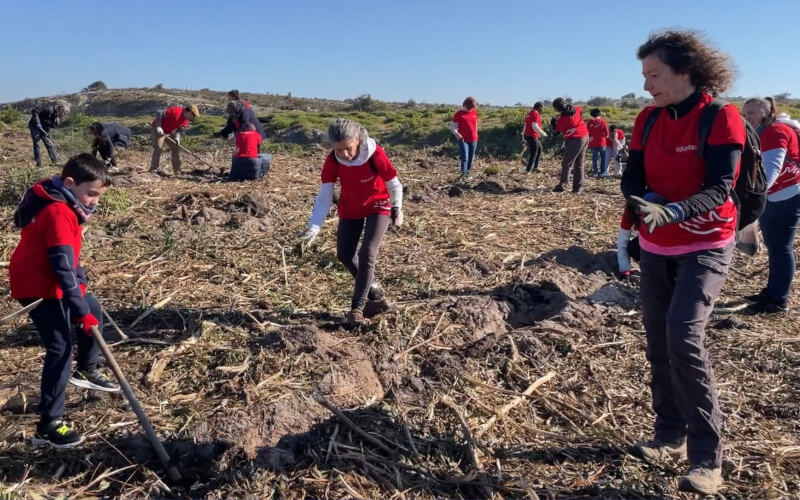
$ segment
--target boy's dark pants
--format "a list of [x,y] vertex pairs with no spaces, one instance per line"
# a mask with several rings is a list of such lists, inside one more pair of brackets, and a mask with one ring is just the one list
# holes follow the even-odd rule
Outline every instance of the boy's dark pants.
[[[41,400],[37,410],[43,423],[63,418],[66,386],[71,375],[73,342],[70,312],[60,299],[44,299],[40,305],[30,312],[30,316],[39,333],[46,352],[43,367],[41,383]],[[77,360],[77,369],[90,371],[96,368],[99,358],[99,347],[94,338],[76,330],[75,335],[78,347]],[[85,297],[91,312],[99,321],[98,329],[102,331],[103,318],[100,303],[88,293]],[[20,300],[25,305],[33,300]]]

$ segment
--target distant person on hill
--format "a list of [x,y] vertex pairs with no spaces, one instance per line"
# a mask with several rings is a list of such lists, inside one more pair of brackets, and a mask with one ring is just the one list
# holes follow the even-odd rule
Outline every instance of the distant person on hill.
[[241,131],[236,134],[235,143],[236,145],[229,180],[237,181],[258,179],[267,174],[270,166],[270,156],[267,154],[258,154],[258,148],[262,141],[261,135],[255,129],[252,123],[247,123]]
[[787,304],[796,267],[794,251],[794,239],[800,220],[800,130],[800,124],[785,114],[778,115],[774,101],[770,98],[753,98],[745,101],[742,112],[745,118],[758,131],[761,141],[761,153],[767,179],[767,201],[765,210],[758,220],[769,257],[769,268],[767,284],[758,294],[746,297],[754,302],[745,311],[752,313],[782,313],[787,311]]
[[218,137],[225,138],[232,134],[244,129],[245,125],[249,123],[253,125],[255,130],[258,132],[262,139],[266,139],[266,135],[262,125],[256,116],[254,111],[246,101],[236,100],[230,100],[227,105],[226,110],[228,118],[226,126],[214,136]]
[[523,145],[527,146],[529,155],[526,167],[526,173],[537,172],[542,151],[542,144],[539,138],[548,136],[541,128],[541,113],[543,110],[543,102],[536,102],[533,107],[526,115],[524,121],[523,134]]
[[572,192],[578,195],[581,191],[584,173],[584,159],[587,145],[589,140],[587,127],[582,117],[582,107],[567,104],[563,98],[559,97],[553,101],[553,109],[559,113],[554,130],[563,135],[565,142],[562,164],[562,170],[559,184],[554,187],[553,192],[564,192],[571,172],[573,176],[573,183]]
[[45,146],[52,165],[56,165],[57,163],[55,144],[50,135],[51,131],[62,123],[68,114],[65,106],[60,104],[45,106],[38,106],[32,109],[29,124],[29,129],[33,143],[33,150],[35,162],[37,167],[41,167],[41,155],[38,141],[42,140]]
[[390,222],[398,228],[403,224],[402,199],[402,187],[395,168],[384,151],[359,123],[345,119],[337,119],[330,124],[328,134],[334,149],[327,157],[322,167],[321,186],[314,205],[309,226],[302,238],[304,244],[310,244],[318,235],[332,204],[335,184],[338,180],[341,186],[338,207],[337,257],[355,279],[355,286],[351,302],[351,309],[346,321],[353,326],[363,323],[364,319],[389,309],[389,305],[374,279],[378,250]]
[[[181,170],[180,148],[179,147],[181,134],[200,113],[196,104],[184,107],[174,106],[158,112],[152,123],[152,130],[151,137],[153,148],[150,171],[154,173],[158,172],[162,147],[166,141],[171,151],[171,162],[174,173],[179,174]],[[165,140],[168,135],[172,140]]]
[[92,145],[92,154],[96,157],[99,152],[106,166],[117,166],[115,154],[115,148],[119,147],[127,149],[132,133],[130,129],[116,123],[104,123],[96,122],[87,127],[94,137]]
[[646,357],[650,364],[652,400],[655,416],[653,440],[637,444],[635,450],[648,461],[661,461],[668,457],[689,462],[689,471],[678,482],[679,489],[713,496],[722,484],[722,457],[721,414],[710,356],[705,347],[705,327],[727,275],[733,253],[737,227],[737,208],[730,194],[737,179],[746,139],[745,124],[736,107],[728,104],[717,111],[704,144],[699,144],[700,115],[716,95],[726,93],[734,76],[727,56],[709,45],[694,31],[670,31],[653,34],[638,50],[645,88],[656,103],[643,109],[636,118],[631,139],[629,160],[621,180],[621,190],[639,220],[642,320],[646,335]]
[[607,172],[611,170],[612,162],[616,162],[618,170],[618,174],[621,175],[623,171],[622,164],[620,160],[620,155],[625,147],[626,141],[624,130],[622,128],[612,124],[609,129],[609,136],[607,140],[606,155],[607,155],[606,162],[608,166],[606,169]]
[[600,109],[595,108],[590,111],[591,118],[587,124],[587,127],[590,139],[588,145],[590,149],[592,158],[592,175],[606,176],[606,142],[609,135],[609,130],[607,122],[601,117],[602,113]]
[[456,137],[459,150],[460,164],[461,175],[469,178],[475,155],[478,138],[478,124],[477,101],[472,97],[468,97],[463,100],[462,109],[456,112],[453,118],[450,129],[451,133]]

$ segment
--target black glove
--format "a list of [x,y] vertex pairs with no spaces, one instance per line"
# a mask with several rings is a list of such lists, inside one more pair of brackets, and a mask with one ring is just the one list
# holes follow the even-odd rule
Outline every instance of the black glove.
[[646,201],[640,197],[631,195],[627,200],[633,206],[642,224],[647,226],[648,232],[652,233],[655,228],[664,226],[671,223],[678,222],[683,220],[682,211],[679,206],[673,204],[663,205],[658,203]]

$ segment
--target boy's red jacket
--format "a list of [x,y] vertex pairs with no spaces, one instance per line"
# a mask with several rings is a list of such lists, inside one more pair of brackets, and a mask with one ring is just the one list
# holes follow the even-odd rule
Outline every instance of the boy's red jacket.
[[21,238],[11,257],[9,268],[11,294],[14,299],[64,299],[74,319],[89,313],[89,308],[83,296],[86,288],[86,273],[80,265],[80,256],[82,241],[81,220],[58,187],[49,179],[38,182],[26,192],[15,214],[15,224],[22,229]]

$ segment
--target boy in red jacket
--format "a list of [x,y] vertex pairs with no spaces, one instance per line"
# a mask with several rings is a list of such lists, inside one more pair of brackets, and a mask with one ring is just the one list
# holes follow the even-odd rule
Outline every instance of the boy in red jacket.
[[[87,279],[85,271],[79,263],[82,238],[81,225],[87,222],[110,183],[110,179],[101,161],[87,153],[69,159],[59,176],[38,182],[26,192],[15,213],[15,224],[21,228],[21,238],[11,257],[9,268],[11,295],[25,306],[40,298],[44,301],[29,313],[46,349],[41,382],[41,400],[37,410],[40,417],[33,440],[33,445],[49,445],[56,448],[70,448],[82,442],[83,437],[64,423],[63,418],[66,385],[68,381],[77,387],[113,392],[120,390],[97,369],[99,348],[92,335],[91,327],[96,326],[102,331],[102,317],[100,305],[92,295],[86,293]],[[77,336],[77,370],[70,377],[73,341],[71,333],[71,322],[81,331]]]

